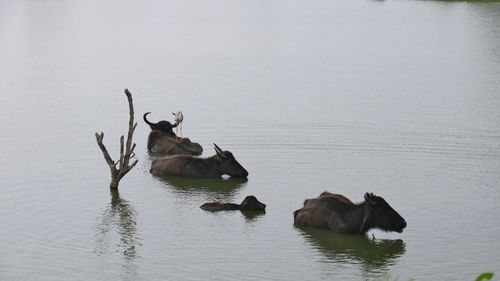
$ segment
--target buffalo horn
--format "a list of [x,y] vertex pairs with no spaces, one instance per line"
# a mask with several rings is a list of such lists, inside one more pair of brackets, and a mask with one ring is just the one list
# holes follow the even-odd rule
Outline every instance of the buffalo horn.
[[220,157],[226,159],[224,158],[228,158],[224,156],[224,153],[222,149],[214,143],[215,150],[216,152]]

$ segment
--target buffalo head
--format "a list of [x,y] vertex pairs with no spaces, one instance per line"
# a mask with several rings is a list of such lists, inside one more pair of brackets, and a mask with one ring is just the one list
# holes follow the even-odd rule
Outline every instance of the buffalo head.
[[241,202],[240,207],[241,210],[265,210],[266,206],[266,205],[258,200],[255,196],[251,195],[250,196],[246,196],[245,199]]
[[239,163],[238,162],[230,151],[224,151],[218,146],[214,143],[214,147],[216,152],[220,159],[220,164],[219,168],[222,173],[230,176],[239,177],[247,177],[248,173],[246,169]]
[[368,226],[367,224],[381,229],[385,231],[395,231],[401,233],[407,224],[403,217],[398,213],[381,197],[377,196],[372,193],[365,193],[364,198],[366,203],[367,211],[364,218],[361,228],[362,229]]

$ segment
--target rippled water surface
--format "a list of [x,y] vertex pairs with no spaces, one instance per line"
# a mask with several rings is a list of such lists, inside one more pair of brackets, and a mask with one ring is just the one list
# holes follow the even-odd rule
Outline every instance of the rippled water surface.
[[[228,1],[0,1],[0,125],[1,133],[0,280],[362,280],[407,279],[426,280],[470,280],[483,271],[500,272],[500,210],[500,4],[398,0],[376,1]],[[212,142],[230,151],[250,173],[248,180],[200,180],[152,177],[148,171],[152,159],[145,150],[149,129],[139,117],[149,110],[151,120],[172,119],[171,111],[184,111],[183,134],[204,147],[204,157],[214,154]],[[366,237],[334,235],[328,231],[293,227],[292,212],[324,190],[343,194],[358,203],[368,191],[384,197],[409,223],[403,234],[372,231]],[[95,142],[94,133],[104,131],[106,144],[116,159],[120,135],[126,132],[128,111],[123,89],[131,89],[139,124],[135,136],[138,165],[122,181],[119,193],[109,193],[109,170]],[[208,201],[238,202],[251,193],[268,205],[265,213],[205,212],[198,207]]]

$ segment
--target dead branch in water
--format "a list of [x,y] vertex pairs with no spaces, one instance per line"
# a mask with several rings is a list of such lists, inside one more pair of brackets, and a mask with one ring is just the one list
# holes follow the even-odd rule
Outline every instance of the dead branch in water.
[[118,189],[118,185],[120,180],[137,164],[138,160],[136,159],[134,162],[130,163],[131,158],[135,157],[134,151],[136,144],[132,142],[133,134],[138,123],[134,123],[134,113],[132,96],[129,90],[125,88],[125,93],[127,97],[129,106],[129,125],[126,143],[125,143],[123,134],[120,138],[120,159],[116,162],[113,161],[108,152],[103,142],[104,134],[103,132],[99,133],[95,133],[97,143],[102,152],[105,159],[110,169],[111,175],[111,180],[110,187],[113,191],[113,189]]

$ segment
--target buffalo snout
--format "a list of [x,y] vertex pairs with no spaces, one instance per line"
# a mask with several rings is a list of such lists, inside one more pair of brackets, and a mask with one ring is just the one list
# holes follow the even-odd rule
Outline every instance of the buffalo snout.
[[397,230],[398,233],[402,233],[404,228],[406,228],[407,224],[405,220],[403,219],[400,225],[399,230]]

